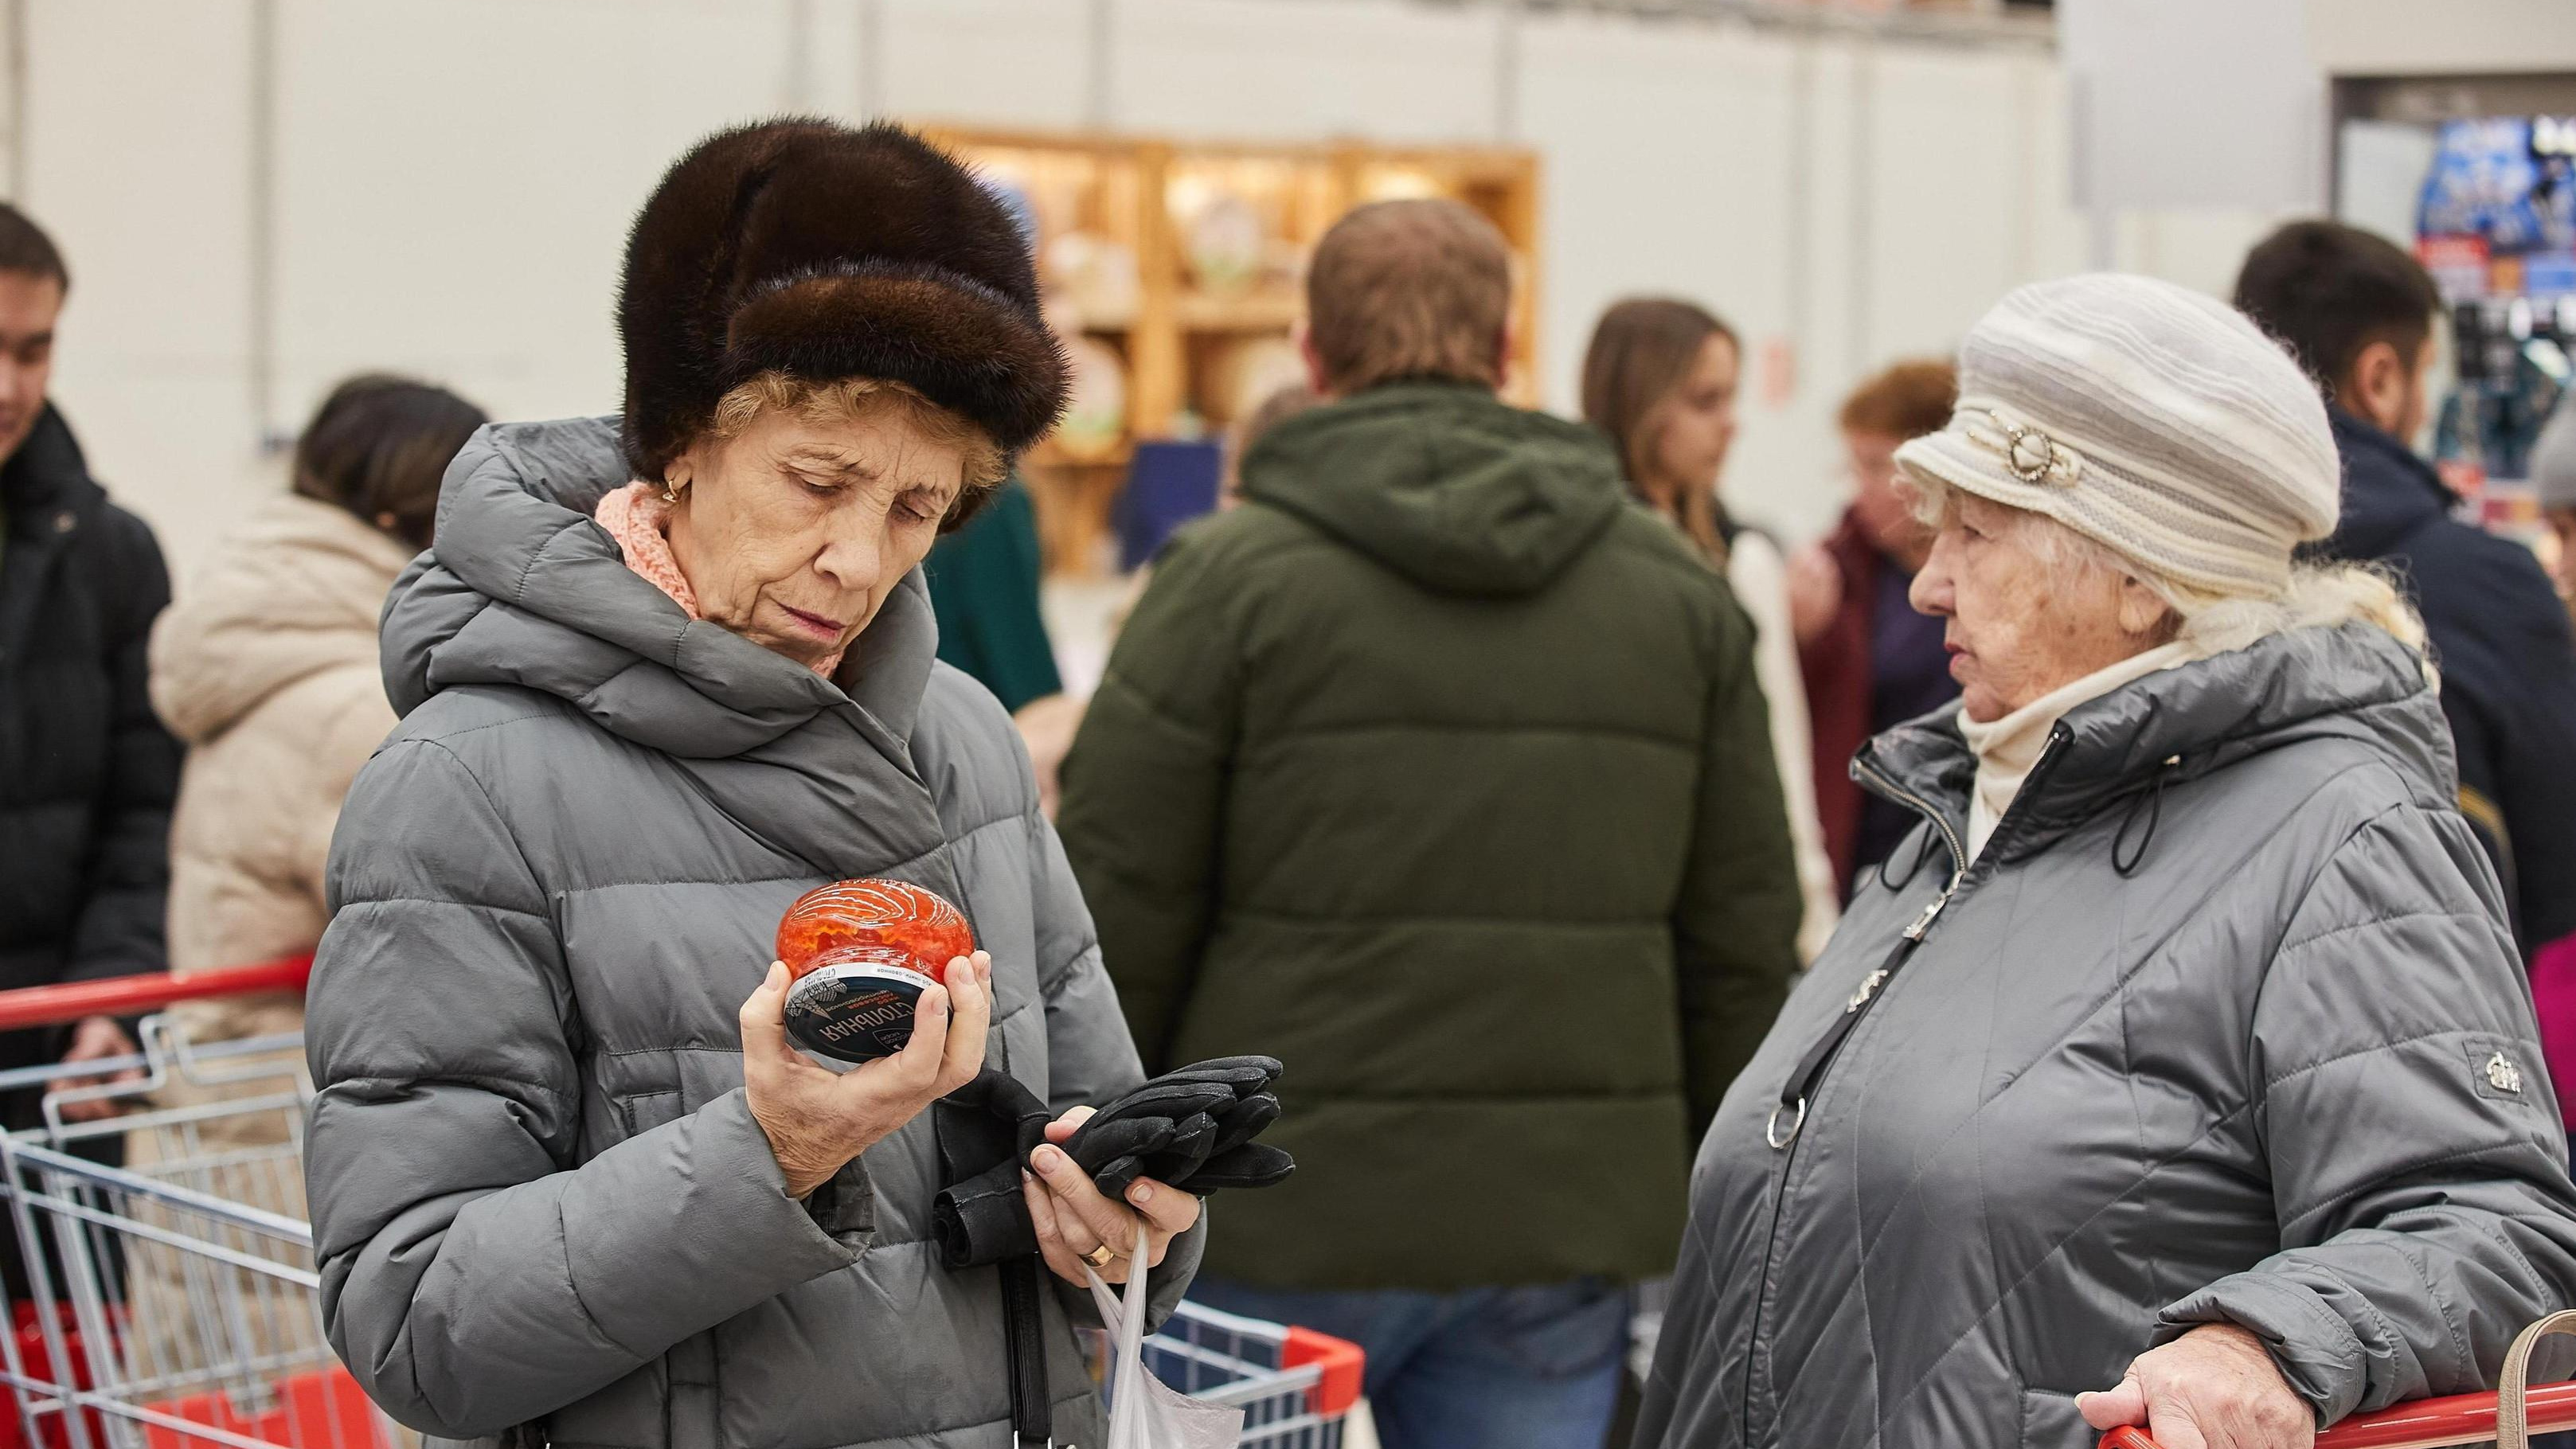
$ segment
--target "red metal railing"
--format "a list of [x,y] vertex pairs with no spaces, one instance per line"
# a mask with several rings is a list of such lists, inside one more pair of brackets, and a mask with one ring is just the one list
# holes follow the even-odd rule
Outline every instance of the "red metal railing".
[[64,1024],[95,1016],[128,1017],[144,1015],[177,1002],[212,997],[275,991],[302,992],[312,967],[310,954],[264,963],[181,975],[150,974],[0,991],[0,1030]]
[[[2422,1449],[2483,1443],[2497,1437],[2498,1394],[2476,1393],[2407,1402],[2377,1413],[2355,1416],[2318,1433],[2316,1449]],[[2527,1397],[2529,1427],[2534,1433],[2576,1428],[2576,1382],[2531,1387]],[[2135,1428],[2112,1429],[2100,1442],[2100,1449],[2159,1449],[2154,1440]]]

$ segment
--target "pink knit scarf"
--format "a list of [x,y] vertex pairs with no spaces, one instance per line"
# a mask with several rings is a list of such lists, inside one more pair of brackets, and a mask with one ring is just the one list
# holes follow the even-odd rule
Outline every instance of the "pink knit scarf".
[[[639,480],[605,495],[595,510],[593,519],[617,541],[629,569],[661,590],[692,619],[704,619],[692,587],[676,562],[668,537],[672,507],[652,484]],[[844,655],[839,650],[812,666],[823,678],[832,679]]]

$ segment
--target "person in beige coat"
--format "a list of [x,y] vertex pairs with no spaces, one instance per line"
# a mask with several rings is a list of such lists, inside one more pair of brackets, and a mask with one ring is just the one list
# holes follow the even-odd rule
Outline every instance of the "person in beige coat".
[[[377,618],[395,577],[429,543],[444,466],[486,419],[476,407],[433,385],[370,375],[340,384],[323,403],[297,444],[291,491],[253,510],[157,623],[150,641],[150,695],[160,717],[189,748],[173,820],[167,935],[171,970],[182,975],[311,953],[327,924],[323,871],[337,816],[352,779],[395,723],[378,668]],[[301,1218],[306,1212],[297,1165],[250,1149],[284,1143],[291,1128],[279,1113],[233,1113],[184,1131],[129,1132],[129,1159],[225,1197]],[[130,1265],[137,1324],[168,1324],[172,1333],[136,1332],[127,1346],[133,1372],[180,1376],[205,1370],[229,1351],[299,1347],[312,1341],[309,1322],[233,1324],[252,1343],[223,1345],[180,1330],[193,1321],[184,1304],[207,1289],[208,1262],[138,1241]],[[300,995],[183,1002],[168,1019],[194,1044],[301,1030]],[[240,1092],[272,1092],[300,1066],[301,1051],[251,1058],[250,1071],[274,1066],[274,1075],[221,1087],[178,1072],[152,1094],[154,1108],[187,1108]],[[183,1139],[194,1160],[168,1160]]]
[[[180,975],[310,953],[328,920],[322,886],[325,858],[342,798],[355,773],[394,724],[378,665],[377,618],[394,577],[428,544],[444,465],[486,418],[468,402],[427,384],[371,375],[344,383],[325,401],[296,447],[292,491],[255,509],[155,627],[150,650],[151,700],[164,721],[189,748],[173,824],[168,936],[171,968]],[[200,1003],[186,1025],[198,1040],[297,1030],[301,1005],[291,1000]]]

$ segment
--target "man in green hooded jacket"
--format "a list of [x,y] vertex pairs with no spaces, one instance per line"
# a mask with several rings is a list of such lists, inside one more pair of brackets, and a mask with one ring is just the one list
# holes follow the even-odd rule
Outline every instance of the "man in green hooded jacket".
[[1238,1052],[1286,1061],[1285,1112],[1266,1137],[1297,1155],[1297,1175],[1218,1214],[1196,1298],[1358,1340],[1368,1351],[1367,1387],[1387,1449],[1598,1445],[1613,1409],[1632,1283],[1669,1271],[1680,1239],[1691,1148],[1730,1080],[1764,1035],[1792,973],[1799,898],[1747,620],[1723,582],[1667,524],[1628,503],[1609,444],[1592,430],[1498,400],[1511,290],[1509,250],[1488,222],[1456,202],[1402,200],[1355,210],[1322,241],[1310,266],[1308,364],[1329,404],[1280,424],[1244,460],[1243,505],[1178,535],[1121,637],[1065,768],[1061,829],[1148,1069]]

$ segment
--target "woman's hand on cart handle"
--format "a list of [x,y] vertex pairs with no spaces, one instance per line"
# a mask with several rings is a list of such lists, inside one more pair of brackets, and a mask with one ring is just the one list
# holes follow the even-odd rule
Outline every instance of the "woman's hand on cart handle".
[[[2158,1449],[2311,1449],[2316,1437],[2314,1413],[2291,1389],[2257,1336],[2233,1324],[2208,1324],[2136,1358],[2119,1384],[2108,1390],[2076,1395],[2077,1407],[2091,1428],[2106,1431],[2128,1426],[2144,1429]],[[2103,1441],[2107,1447],[2136,1442],[2130,1435]]]
[[[81,1019],[74,1027],[70,1047],[61,1061],[68,1066],[82,1062],[135,1055],[137,1049],[117,1020],[106,1016],[93,1016]],[[129,1104],[116,1098],[75,1099],[62,1101],[59,1112],[66,1121],[79,1122],[102,1120],[119,1115]],[[65,1078],[58,1086],[85,1086],[95,1084],[124,1085],[143,1082],[145,1074],[140,1068],[128,1067],[104,1078]]]
[[937,1099],[971,1082],[982,1069],[990,1017],[991,959],[986,952],[950,961],[943,984],[927,987],[916,1002],[914,1032],[903,1050],[839,1074],[817,1065],[796,1050],[787,1037],[783,1011],[790,975],[777,961],[739,1012],[746,1091],[750,1111],[766,1136],[792,1198],[802,1200],[863,1151],[901,1128]]
[[[1198,1197],[1147,1177],[1138,1177],[1128,1189],[1126,1205],[1101,1194],[1092,1177],[1061,1148],[1095,1109],[1078,1105],[1046,1127],[1047,1144],[1036,1149],[1023,1179],[1024,1190],[1044,1261],[1061,1279],[1085,1286],[1084,1266],[1092,1262],[1104,1282],[1125,1283],[1130,1275],[1138,1222],[1146,1228],[1145,1268],[1160,1266],[1173,1239],[1194,1226],[1203,1207]],[[1113,1257],[1098,1258],[1104,1246]]]

